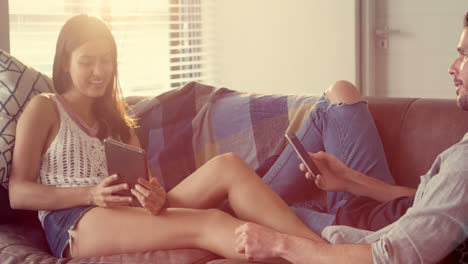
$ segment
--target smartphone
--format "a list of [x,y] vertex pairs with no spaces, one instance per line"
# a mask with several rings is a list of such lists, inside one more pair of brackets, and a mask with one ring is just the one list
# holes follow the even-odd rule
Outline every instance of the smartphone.
[[317,177],[315,176],[321,173],[313,161],[310,157],[302,144],[295,134],[286,134],[285,136],[289,143],[292,147],[298,156],[299,158],[305,166],[308,172],[311,173],[314,178]]
[[130,189],[134,187],[137,183],[138,178],[141,177],[148,179],[147,170],[147,159],[145,150],[132,146],[110,138],[106,138],[104,141],[105,152],[107,164],[108,175],[118,174],[118,179],[114,182],[115,184],[126,183],[129,185],[129,189],[117,192],[114,194],[132,197],[132,206],[141,207],[141,205],[137,198],[131,193]]

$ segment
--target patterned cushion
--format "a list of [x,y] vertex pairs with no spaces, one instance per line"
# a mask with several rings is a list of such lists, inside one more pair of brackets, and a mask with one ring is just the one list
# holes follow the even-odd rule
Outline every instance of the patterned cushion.
[[16,125],[19,116],[22,112],[27,102],[35,95],[44,92],[54,92],[53,86],[51,78],[24,64],[14,57],[5,52],[0,49],[0,183],[3,187],[7,188],[15,137]]
[[442,263],[447,264],[467,264],[468,262],[468,239],[467,239],[442,261]]

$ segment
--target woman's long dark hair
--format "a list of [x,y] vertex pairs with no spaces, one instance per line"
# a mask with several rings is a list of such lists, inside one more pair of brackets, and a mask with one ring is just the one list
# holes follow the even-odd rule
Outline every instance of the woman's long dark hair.
[[128,107],[122,95],[118,80],[117,61],[117,49],[115,40],[107,24],[99,18],[83,14],[72,17],[68,20],[62,28],[57,41],[56,50],[53,67],[53,81],[55,89],[58,94],[62,94],[72,86],[71,78],[68,72],[63,71],[69,65],[72,51],[88,41],[98,39],[107,39],[111,46],[111,50],[113,69],[113,79],[106,88],[105,94],[96,100],[93,107],[93,111],[100,125],[98,136],[101,140],[109,136],[127,141],[130,137],[130,128],[136,127],[136,123],[135,119],[127,115],[125,111]]

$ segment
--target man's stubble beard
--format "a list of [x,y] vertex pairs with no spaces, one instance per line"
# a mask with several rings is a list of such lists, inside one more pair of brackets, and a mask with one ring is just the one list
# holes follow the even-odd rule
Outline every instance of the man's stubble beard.
[[464,92],[463,93],[461,90],[460,95],[457,101],[458,106],[462,109],[466,111],[468,111],[468,94]]

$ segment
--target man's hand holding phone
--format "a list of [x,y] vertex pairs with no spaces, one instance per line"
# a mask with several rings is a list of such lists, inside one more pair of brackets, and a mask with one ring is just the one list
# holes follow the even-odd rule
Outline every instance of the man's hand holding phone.
[[316,153],[309,153],[309,156],[313,159],[315,163],[320,169],[320,173],[314,178],[310,177],[305,165],[301,163],[299,168],[306,173],[306,178],[310,179],[315,181],[317,187],[325,191],[342,191],[354,193],[351,189],[354,184],[352,180],[358,178],[355,174],[360,172],[358,172],[349,168],[341,161],[333,155],[322,151]]

